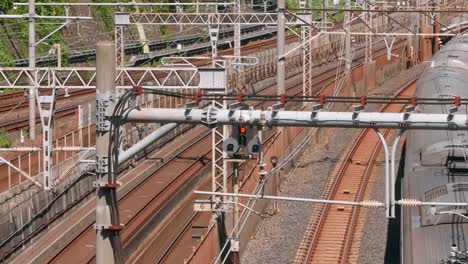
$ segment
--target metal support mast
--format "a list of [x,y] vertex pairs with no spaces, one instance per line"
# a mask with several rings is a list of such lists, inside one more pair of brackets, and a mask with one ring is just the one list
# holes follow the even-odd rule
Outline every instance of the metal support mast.
[[[116,58],[117,66],[122,67],[124,66],[125,53],[124,52],[124,26],[122,25],[117,25],[116,23],[115,30],[115,38],[116,54]],[[137,24],[140,25],[141,27],[141,24]]]
[[[234,72],[236,73],[233,75],[238,77],[236,78],[242,80],[242,78],[239,78],[241,73],[241,68],[239,64],[240,64],[241,60],[241,27],[240,23],[236,23],[234,26],[234,60],[236,63]],[[239,14],[240,16],[241,10],[241,0],[236,0],[235,5],[235,13]],[[237,86],[239,86],[235,88],[238,90],[242,90],[245,84],[237,82]]]
[[120,242],[119,233],[120,227],[117,207],[117,189],[118,185],[115,178],[109,173],[108,152],[110,142],[109,137],[111,126],[111,122],[110,117],[115,106],[116,93],[115,78],[116,72],[115,47],[113,42],[102,42],[97,45],[96,54],[97,71],[96,110],[96,167],[97,179],[95,186],[97,187],[96,208],[96,263],[100,264],[109,263],[116,263],[120,262],[119,254],[120,252]]
[[[302,49],[303,67],[303,96],[311,96],[312,94],[311,87],[312,89],[312,52],[313,44],[311,40],[312,36],[312,28],[308,26],[301,26],[301,40],[304,45]],[[308,6],[306,0],[300,0],[299,4],[301,8],[307,8]]]
[[[29,0],[29,13],[28,24],[29,42],[28,44],[29,48],[28,52],[29,58],[29,68],[36,68],[36,59],[35,44],[36,40],[35,35],[35,0]],[[29,89],[29,133],[30,139],[34,140],[36,135],[35,130],[35,120],[36,116],[35,111],[35,88],[31,88],[33,89]],[[37,84],[32,82],[31,86],[35,86]],[[33,74],[36,76],[36,73]]]

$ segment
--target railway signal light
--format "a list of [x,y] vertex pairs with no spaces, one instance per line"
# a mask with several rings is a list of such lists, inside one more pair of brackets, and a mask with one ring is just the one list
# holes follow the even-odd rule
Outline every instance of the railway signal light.
[[247,149],[249,154],[256,155],[260,153],[261,149],[261,144],[257,136],[249,141],[247,145]]
[[238,141],[234,138],[232,137],[228,137],[230,138],[225,139],[223,143],[223,150],[230,156],[232,156],[236,154],[239,150],[239,145]]
[[261,149],[261,145],[260,141],[256,135],[256,131],[257,132],[256,128],[244,126],[234,125],[232,127],[232,132],[230,137],[224,140],[223,145],[223,150],[230,156],[234,156],[238,155],[239,156],[251,154],[249,155],[256,155],[260,153]]

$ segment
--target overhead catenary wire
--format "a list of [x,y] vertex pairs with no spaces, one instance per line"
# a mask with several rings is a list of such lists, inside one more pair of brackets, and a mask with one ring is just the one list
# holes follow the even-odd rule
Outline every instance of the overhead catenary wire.
[[[259,195],[263,191],[268,179],[271,177],[287,164],[302,151],[307,144],[311,138],[318,130],[317,128],[311,128],[301,142],[295,147],[293,151],[289,153],[286,157],[263,177],[259,181],[254,188],[252,195]],[[230,237],[234,234],[234,230],[238,228],[242,218],[243,221],[238,230],[238,233],[241,233],[252,211],[257,199],[253,199],[249,198],[249,204],[246,205],[239,218],[239,221],[235,225],[231,232]],[[226,241],[214,262],[215,264],[221,258],[229,243],[229,241]],[[334,89],[333,95],[338,95],[341,91],[342,87],[337,88],[339,89]],[[230,248],[228,248],[228,252],[226,253],[226,257],[222,260],[222,264],[224,264],[227,259],[229,255]],[[330,110],[333,106],[333,103],[326,106],[326,110]],[[249,211],[246,209],[250,207]],[[287,147],[290,148],[291,146]]]
[[[362,96],[358,97],[354,96],[303,96],[281,95],[247,95],[240,93],[216,94],[188,93],[175,92],[159,90],[153,90],[154,95],[155,94],[167,96],[184,99],[196,99],[200,101],[225,100],[228,101],[238,101],[238,95],[242,95],[242,99],[241,102],[256,101],[277,101],[282,100],[285,102],[304,102],[327,103],[339,103],[372,104],[379,104],[424,105],[454,105],[458,104],[463,105],[468,105],[468,98],[461,98],[456,96],[444,98],[429,98],[407,97],[392,97]],[[342,89],[341,84],[338,90]]]

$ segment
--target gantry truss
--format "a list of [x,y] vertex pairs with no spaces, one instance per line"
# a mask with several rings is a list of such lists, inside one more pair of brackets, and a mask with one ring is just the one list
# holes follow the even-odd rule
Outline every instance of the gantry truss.
[[[143,85],[148,88],[169,89],[183,88],[188,89],[209,89],[224,88],[225,69],[219,68],[175,67],[164,66],[166,67],[159,67],[117,68],[116,78],[117,88],[122,89],[127,89]],[[88,67],[46,68],[32,68],[4,67],[0,69],[0,88],[21,89],[28,88],[47,88],[92,89],[96,89],[96,67]]]
[[[144,24],[159,25],[198,25],[203,26],[211,24],[224,25],[255,25],[276,26],[278,19],[278,13],[116,13],[115,17],[116,25]],[[317,21],[312,22],[310,18],[310,14],[294,14],[290,13],[285,16],[285,24],[292,26],[298,26],[310,24],[316,27],[324,27],[329,28],[334,24]]]

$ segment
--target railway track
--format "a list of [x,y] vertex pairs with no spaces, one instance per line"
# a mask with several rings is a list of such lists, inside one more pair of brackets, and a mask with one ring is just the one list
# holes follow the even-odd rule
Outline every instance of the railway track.
[[12,99],[15,99],[24,97],[24,91],[19,91],[21,92],[14,92],[6,94],[4,94],[0,95],[0,101],[2,101],[2,103],[5,101]]
[[[172,228],[169,230],[181,230],[178,232],[172,234],[172,241],[164,243],[153,241],[151,246],[145,245],[147,247],[146,252],[139,252],[134,254],[135,259],[131,259],[132,262],[172,263],[183,263],[190,255],[191,249],[196,246],[193,241],[192,227],[207,227],[210,219],[210,213],[193,212],[192,205],[194,201],[191,200],[184,206],[189,209],[181,209],[177,219],[187,219],[184,224],[179,223],[177,228]],[[336,68],[332,68],[323,72],[321,75],[314,79],[317,83],[317,87],[326,87],[334,82]],[[302,94],[302,87],[300,82],[298,85],[290,90],[296,90],[298,91],[296,95]],[[168,230],[160,231],[159,236],[167,237]],[[164,247],[164,251],[160,250]]]
[[[80,250],[76,251],[77,248],[80,248],[79,243],[83,242],[87,245],[93,244],[94,240],[94,230],[92,224],[94,223],[89,223],[90,225],[79,236],[78,240],[71,245],[71,243],[60,251],[55,258],[46,261],[54,262],[61,263],[64,261],[75,263],[71,253],[69,252],[81,252],[80,255],[83,255],[83,258],[87,258],[90,262],[94,256],[94,248],[91,248],[90,254],[88,255],[85,254],[86,250],[87,246],[82,247]],[[151,157],[143,163],[141,170],[147,169],[148,167],[153,165],[154,161],[154,157],[149,156]],[[211,152],[211,146],[210,142],[198,142],[197,148],[203,147]],[[154,185],[149,184],[144,186],[145,193],[154,193]],[[301,83],[302,79],[298,74],[294,80],[296,86]],[[151,202],[158,204],[156,207],[159,208],[165,203],[161,203],[160,199],[156,199]],[[158,172],[155,172],[151,178],[159,179],[161,182],[161,178],[156,176]],[[190,157],[190,155],[180,154],[176,156],[178,157]],[[137,175],[142,172],[137,170],[131,173]],[[126,230],[131,230],[131,224],[126,225]],[[301,89],[294,90],[294,94],[299,93]],[[125,238],[125,230],[122,234],[123,241]],[[179,171],[176,166],[172,171]],[[135,207],[135,204],[130,203],[130,207]],[[198,172],[198,169],[194,170],[192,174]],[[133,223],[134,220],[129,219],[129,223]],[[205,140],[210,137],[206,134]],[[127,209],[121,209],[122,213]],[[135,214],[137,215],[141,214],[141,210],[140,212]],[[269,89],[264,89],[266,90],[262,92],[265,92]],[[189,137],[185,139],[189,141]],[[200,152],[199,148],[196,152]],[[94,206],[94,202],[90,204]],[[164,160],[169,161],[169,158]],[[176,190],[171,187],[171,190]],[[140,224],[135,225],[140,227]],[[28,260],[23,260],[28,262],[30,259]],[[200,134],[200,131],[196,132]],[[206,162],[206,159],[202,159]],[[183,184],[182,182],[178,184]],[[174,172],[171,173],[174,175]],[[269,87],[270,89],[273,87]],[[291,82],[291,80],[288,81]],[[177,161],[174,162],[177,163]],[[137,193],[137,191],[134,192]],[[133,194],[138,195],[139,194]]]
[[[297,253],[294,263],[357,263],[359,254],[359,247],[361,232],[363,218],[359,216],[360,208],[355,206],[349,207],[339,205],[317,204],[312,217],[306,229],[306,233]],[[364,129],[353,142],[341,163],[334,178],[328,182],[322,195],[323,199],[351,201],[358,201],[363,200],[369,180],[372,175],[376,160],[380,153],[381,145],[377,134],[371,129]],[[417,87],[414,79],[398,92],[396,96],[411,96]],[[395,104],[387,104],[381,108],[379,112],[400,112],[404,106]],[[390,134],[390,129],[381,131],[387,138]]]
[[[121,213],[121,222],[125,224],[125,229],[120,233],[124,247],[129,242],[131,238],[142,226],[145,222],[160,210],[165,203],[192,178],[200,172],[205,166],[211,162],[211,134],[208,129],[203,129],[203,136],[194,142],[185,150],[166,163],[166,165],[161,167],[119,200],[119,209]],[[86,263],[93,262],[96,249],[86,246],[94,242],[95,231],[92,223],[88,226],[79,236],[60,251],[55,257],[48,261],[50,263]],[[289,85],[288,94],[295,95],[302,93],[301,79],[299,75],[289,80]],[[271,86],[260,92],[267,95],[275,86]],[[137,170],[131,173],[139,174],[142,172]],[[158,189],[162,185],[165,187]]]
[[[0,96],[0,115],[14,111],[20,111],[29,107],[27,98],[23,97],[23,92],[18,93],[14,93],[7,95]],[[242,47],[242,52],[246,55],[251,54],[266,49],[270,49],[276,45],[276,38],[254,42]],[[0,127],[4,127],[7,132],[11,132],[15,130],[22,129],[29,126],[27,113],[25,111],[19,118],[7,120],[0,124]],[[57,103],[58,103],[64,100],[73,100],[77,97],[82,96],[91,95],[95,93],[95,91],[91,89],[72,90],[69,94],[69,97],[65,97],[65,93],[57,94]],[[205,60],[194,60],[193,63],[195,66],[202,67],[206,66],[210,63]],[[288,35],[286,38],[286,43],[291,43],[297,40],[297,37],[293,35]],[[73,114],[71,111],[57,110],[62,112],[57,117],[62,117],[69,116]],[[219,52],[219,55],[229,55],[233,53],[233,49],[229,49]],[[40,119],[38,114],[36,117],[36,125]]]
[[[1,102],[0,107],[0,115],[5,114],[13,110],[17,111],[21,109],[24,109],[29,107],[29,103],[28,99],[24,97],[22,91],[20,96],[16,93],[13,93],[14,97],[3,98],[5,97],[1,96],[0,97]],[[95,92],[92,90],[86,89],[82,89],[80,90],[76,90],[72,91],[67,95],[64,93],[57,94],[56,99],[56,103],[60,103],[58,102],[65,100],[70,98],[68,97],[74,97],[92,94]],[[13,99],[21,99],[19,98],[24,99],[19,102],[13,102],[9,103],[5,102],[5,101]]]
[[[203,148],[210,145],[209,133],[204,132],[205,135],[192,143],[179,154],[170,160],[155,173],[140,183],[131,191],[119,199],[120,221],[125,224],[126,228],[121,234],[122,240],[124,244],[130,238],[133,233],[137,231],[154,210],[160,208],[178,189],[185,182],[197,172],[203,168],[205,164],[210,162],[210,158],[211,148]],[[94,240],[95,232],[91,224],[77,238],[52,259],[48,263],[87,263],[93,260],[95,249],[88,246]]]
[[[6,132],[12,132],[16,130],[22,129],[29,126],[29,118],[20,118],[18,119],[13,121],[9,121],[2,123],[0,123],[0,127],[4,128]],[[69,106],[71,107],[66,107],[59,109],[54,112],[54,116],[55,118],[59,118],[71,116],[75,114],[78,107],[79,106]],[[36,117],[36,123],[40,123],[40,117],[38,114]]]
[[[92,221],[89,227],[78,238],[79,243],[71,241],[66,247],[61,250],[53,260],[53,261],[66,262],[70,262],[74,263],[74,259],[72,252],[91,252],[87,257],[88,261],[92,261],[94,256],[94,248],[89,245],[93,245],[94,231],[92,228]],[[335,77],[336,68],[332,67],[325,71],[316,79],[314,79],[322,84],[326,84],[329,80]],[[302,91],[302,77],[298,78],[296,77],[296,83],[292,85],[296,87],[291,91],[287,93],[293,92],[292,95],[296,94],[300,94]],[[126,239],[125,230],[122,234],[124,241],[128,241]],[[130,224],[129,226],[128,224],[126,230],[131,230]],[[147,190],[147,193],[152,193],[151,191]],[[147,167],[151,165],[142,166],[147,168]],[[85,253],[79,255],[85,256]],[[27,262],[27,259],[21,259]],[[163,204],[159,203],[159,207]],[[157,202],[157,199],[152,202]],[[89,210],[93,209],[91,206]],[[129,223],[136,220],[129,221]]]
[[[12,111],[13,110],[18,111],[22,108],[28,107],[28,102],[24,100],[23,94],[22,92],[1,96],[0,97],[2,104],[0,104],[0,113]],[[10,179],[7,175],[9,174],[6,169],[6,165],[0,165],[0,172],[5,172],[0,175],[0,191],[3,191],[21,182],[21,176],[13,177]],[[29,126],[29,120],[27,116],[24,117],[0,123],[0,127],[4,128],[8,132],[12,132]],[[247,54],[261,50],[270,48],[276,44],[272,39],[249,44],[242,49]],[[55,122],[59,122],[62,120],[67,120],[66,123],[76,112],[77,106],[69,106],[63,107],[55,111]],[[70,92],[70,97],[65,97],[65,93],[58,96],[59,100],[69,99],[80,96],[92,95],[96,91],[87,89]],[[25,170],[31,170],[32,176],[39,172],[40,165],[37,162],[38,158],[35,158],[32,165]],[[22,161],[30,161],[30,153],[23,152],[20,154]],[[207,65],[207,62],[202,60],[197,60],[193,63],[198,66],[203,66]],[[19,103],[3,103],[4,102],[22,98],[23,101]],[[20,165],[20,161],[14,162],[20,158],[15,157],[10,161],[18,166]],[[293,41],[297,38],[290,35],[287,39],[288,43]],[[58,141],[63,143],[56,146],[62,146],[64,141],[65,140],[59,141],[64,135],[59,135]],[[94,130],[90,130],[90,138],[94,138]],[[222,54],[229,54],[232,50],[227,50],[220,53]],[[40,118],[38,114],[36,117],[36,123],[40,123]],[[272,69],[269,73],[273,74]],[[71,142],[66,145],[70,146]],[[62,159],[58,159],[60,162]]]

